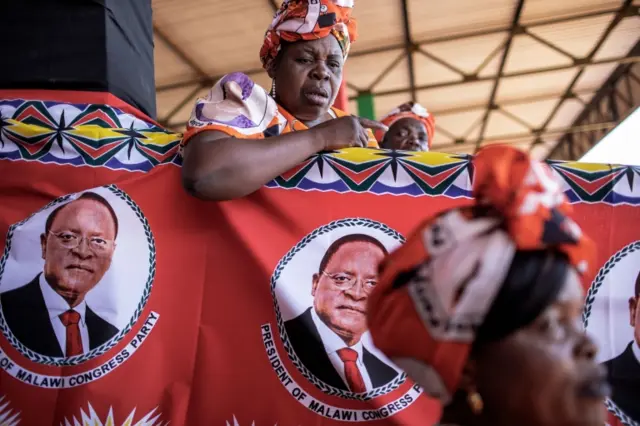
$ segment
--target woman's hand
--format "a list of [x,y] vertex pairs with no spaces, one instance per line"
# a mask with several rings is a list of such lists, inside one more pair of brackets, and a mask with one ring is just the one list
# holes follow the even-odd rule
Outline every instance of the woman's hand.
[[371,120],[355,116],[346,116],[340,118],[329,120],[312,128],[308,131],[315,133],[315,136],[319,138],[322,151],[328,151],[342,148],[353,147],[367,147],[369,139],[367,129],[371,129],[375,130],[380,129],[384,131],[389,130],[386,126],[376,121]]

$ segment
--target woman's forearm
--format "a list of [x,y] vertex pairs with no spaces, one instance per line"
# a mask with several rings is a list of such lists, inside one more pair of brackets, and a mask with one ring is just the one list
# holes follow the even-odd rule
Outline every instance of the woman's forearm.
[[238,198],[254,192],[271,180],[290,169],[324,148],[324,142],[312,128],[311,130],[296,132],[265,139],[240,139],[229,137],[222,132],[204,131],[195,136],[185,148],[182,172],[184,188],[193,195],[202,199],[220,201]]

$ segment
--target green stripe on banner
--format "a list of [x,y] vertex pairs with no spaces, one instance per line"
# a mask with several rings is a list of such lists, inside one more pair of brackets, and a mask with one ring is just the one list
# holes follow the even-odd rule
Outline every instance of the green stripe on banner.
[[358,116],[366,118],[373,120],[375,119],[374,104],[374,95],[370,92],[362,92],[357,96]]

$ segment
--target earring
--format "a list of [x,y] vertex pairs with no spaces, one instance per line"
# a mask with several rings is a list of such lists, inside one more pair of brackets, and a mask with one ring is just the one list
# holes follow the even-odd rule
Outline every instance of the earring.
[[476,391],[472,391],[467,394],[467,401],[472,411],[476,416],[482,413],[484,405],[481,395]]
[[275,99],[276,93],[276,84],[275,77],[272,81],[272,85],[271,89],[270,96]]

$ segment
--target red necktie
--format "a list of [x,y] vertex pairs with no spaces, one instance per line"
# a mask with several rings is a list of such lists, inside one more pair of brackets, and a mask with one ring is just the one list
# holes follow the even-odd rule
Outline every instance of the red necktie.
[[345,367],[345,375],[348,386],[350,390],[356,393],[362,393],[366,392],[366,387],[362,376],[357,366],[356,362],[358,358],[358,354],[355,350],[348,348],[344,348],[337,351],[337,354],[344,363]]
[[63,324],[66,328],[66,351],[65,355],[69,357],[83,354],[83,348],[82,341],[78,324],[81,318],[79,313],[73,310],[68,310],[60,315],[60,318]]

